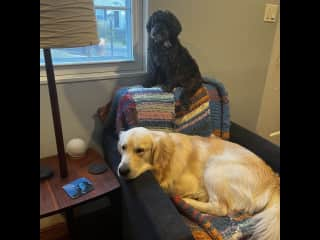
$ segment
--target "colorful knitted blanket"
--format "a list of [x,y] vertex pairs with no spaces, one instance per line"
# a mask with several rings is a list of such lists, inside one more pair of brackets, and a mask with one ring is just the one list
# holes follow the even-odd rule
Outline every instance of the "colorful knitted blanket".
[[137,119],[137,125],[157,130],[168,131],[173,131],[173,121],[175,113],[174,103],[174,99],[171,93],[164,92],[159,88],[151,88],[147,89],[141,88],[132,88],[128,90],[128,94],[132,96],[133,101],[136,103]]
[[193,236],[195,240],[244,240],[249,238],[251,233],[251,224],[250,215],[239,213],[233,216],[219,217],[207,214],[202,213],[195,209],[191,206],[185,202],[178,196],[175,196],[171,198],[180,213],[182,214],[184,221],[191,231]]
[[223,84],[215,80],[207,79],[207,83],[203,84],[203,87],[198,90],[191,100],[192,103],[189,111],[185,112],[180,109],[179,97],[182,89],[178,88],[172,93],[165,93],[159,87],[147,88],[140,86],[124,87],[116,90],[113,96],[112,101],[98,111],[100,117],[105,123],[106,127],[114,129],[117,134],[121,130],[125,130],[132,127],[141,126],[151,129],[166,131],[173,131],[188,134],[192,134],[204,136],[210,136],[212,133],[225,139],[229,139],[230,119],[228,95],[224,88]]
[[230,115],[228,94],[222,83],[221,83],[216,80],[207,78],[205,83],[194,95],[191,99],[192,103],[188,112],[180,110],[180,103],[179,99],[182,88],[177,88],[175,92],[176,106],[175,131],[190,135],[194,134],[204,136],[210,136],[212,133],[224,139],[229,139],[230,119]]
[[153,130],[172,131],[174,127],[173,122],[175,113],[174,98],[173,94],[164,92],[158,87],[150,88],[143,88],[139,86],[129,88],[120,100],[119,105],[117,110],[116,131],[119,132],[120,130],[127,129],[133,127],[142,126]]

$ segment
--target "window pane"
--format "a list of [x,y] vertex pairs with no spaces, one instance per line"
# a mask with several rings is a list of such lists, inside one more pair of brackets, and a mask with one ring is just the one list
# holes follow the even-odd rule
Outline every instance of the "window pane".
[[[120,61],[133,60],[131,34],[132,29],[131,22],[131,10],[130,6],[125,6],[125,2],[131,2],[127,0],[95,0],[95,4],[100,4],[95,8],[97,23],[98,37],[100,41],[98,45],[72,48],[51,49],[54,64],[58,65],[61,64],[67,64],[86,63],[103,62]],[[126,7],[125,10],[115,10],[114,8],[110,9],[106,6],[111,6],[122,6]],[[40,64],[44,66],[44,58],[42,49],[40,49]]]

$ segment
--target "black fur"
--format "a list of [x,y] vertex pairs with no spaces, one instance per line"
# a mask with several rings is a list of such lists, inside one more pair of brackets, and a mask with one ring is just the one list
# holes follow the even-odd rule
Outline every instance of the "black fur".
[[182,91],[180,100],[183,108],[188,109],[190,102],[190,98],[202,85],[203,80],[198,66],[196,62],[189,53],[187,49],[182,46],[178,38],[179,34],[182,30],[181,24],[175,16],[171,12],[159,10],[153,13],[150,17],[146,26],[148,34],[148,75],[147,79],[143,85],[145,87],[151,87],[156,85],[160,85],[164,91],[171,92],[176,87],[182,87]]

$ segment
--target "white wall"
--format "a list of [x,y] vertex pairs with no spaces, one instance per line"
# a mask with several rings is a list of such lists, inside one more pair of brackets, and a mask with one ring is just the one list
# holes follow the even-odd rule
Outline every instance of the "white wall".
[[[267,75],[266,78],[266,82],[263,94],[257,126],[257,133],[272,142],[276,144],[280,144],[280,21],[277,24],[276,34],[275,34],[271,57]],[[275,135],[271,135],[271,133],[279,133]]]
[[[99,150],[97,143],[101,135],[102,126],[95,116],[98,107],[102,106],[108,102],[111,96],[113,89],[118,85],[125,85],[136,84],[142,79],[136,78],[93,81],[80,82],[57,84],[57,89],[64,140],[65,144],[72,138],[76,137],[80,137]],[[54,133],[51,109],[48,91],[48,85],[40,85],[40,158],[56,154],[57,154],[55,137]]]

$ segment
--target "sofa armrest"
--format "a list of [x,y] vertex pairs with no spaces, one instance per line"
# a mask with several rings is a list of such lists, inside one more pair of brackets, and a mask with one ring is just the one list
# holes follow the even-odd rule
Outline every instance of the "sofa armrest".
[[260,136],[248,130],[233,122],[232,122],[230,130],[230,141],[234,142],[247,148],[256,154],[260,157],[275,171],[280,174],[280,147],[274,144]]
[[130,209],[130,213],[128,215],[132,218],[130,223],[133,228],[134,233],[136,239],[145,239],[182,240],[193,239],[191,232],[185,224],[181,216],[167,195],[162,190],[151,172],[148,171],[135,180],[128,182],[121,181],[123,200]]
[[[121,192],[124,227],[128,235],[126,239],[147,239],[170,240],[188,240],[194,239],[191,232],[184,222],[183,219],[167,195],[163,191],[154,177],[152,173],[149,171],[143,174],[136,179],[129,181],[125,181],[119,177]],[[105,136],[104,145],[105,157],[115,173],[120,160],[120,157],[117,151],[116,140],[113,136]]]

